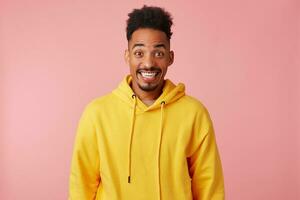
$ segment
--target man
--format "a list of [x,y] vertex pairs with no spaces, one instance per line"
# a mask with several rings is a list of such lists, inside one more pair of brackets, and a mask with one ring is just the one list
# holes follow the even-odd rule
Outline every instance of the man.
[[171,81],[164,79],[168,68],[174,61],[174,52],[170,50],[171,29],[172,19],[168,12],[158,7],[145,7],[129,12],[127,23],[127,32],[128,48],[125,52],[125,59],[130,68],[130,75],[126,76],[118,88],[108,95],[94,100],[86,106],[79,123],[75,144],[71,168],[69,200],[89,200],[93,199],[106,200],[193,200],[224,200],[224,189],[222,169],[214,134],[212,123],[207,110],[200,102],[192,97],[185,95],[183,84],[174,85]]

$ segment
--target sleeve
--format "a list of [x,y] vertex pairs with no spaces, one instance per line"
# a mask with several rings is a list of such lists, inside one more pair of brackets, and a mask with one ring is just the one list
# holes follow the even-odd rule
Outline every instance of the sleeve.
[[101,183],[100,178],[99,162],[99,157],[98,146],[95,127],[92,121],[91,112],[86,108],[81,117],[79,123],[77,130],[73,152],[70,174],[69,183],[69,200],[91,200],[96,198],[97,190]]
[[224,181],[221,163],[216,141],[213,126],[209,114],[205,108],[205,111],[197,116],[194,129],[193,144],[193,150],[190,157],[188,157],[189,172],[191,177],[192,185],[192,192],[194,200],[225,200]]

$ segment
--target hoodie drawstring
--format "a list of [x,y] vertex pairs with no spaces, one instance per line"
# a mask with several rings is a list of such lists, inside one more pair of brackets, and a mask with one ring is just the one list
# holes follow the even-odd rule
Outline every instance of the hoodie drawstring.
[[136,96],[134,93],[132,96],[133,100],[134,98],[134,103],[132,115],[132,119],[130,132],[130,136],[128,156],[129,156],[128,163],[128,183],[132,182],[131,181],[131,157],[132,143],[134,130],[135,118],[136,107],[137,101]]
[[[134,100],[134,104],[133,108],[131,125],[130,134],[129,148],[128,155],[128,183],[131,183],[131,158],[132,144],[134,131],[135,117],[137,102],[136,95],[134,94],[133,93],[132,97]],[[160,170],[160,159],[161,149],[163,130],[163,123],[164,115],[163,111],[165,103],[165,101],[162,101],[161,104],[161,108],[160,127],[160,133],[158,149],[158,171],[159,185],[158,183],[159,191],[159,200],[161,197],[161,189]]]
[[161,199],[161,180],[160,175],[161,177],[160,172],[160,163],[161,147],[162,142],[163,130],[163,123],[164,115],[163,111],[165,103],[165,101],[162,101],[161,104],[161,111],[160,126],[160,135],[159,142],[158,157],[158,173],[159,185],[158,183],[159,191],[159,199]]

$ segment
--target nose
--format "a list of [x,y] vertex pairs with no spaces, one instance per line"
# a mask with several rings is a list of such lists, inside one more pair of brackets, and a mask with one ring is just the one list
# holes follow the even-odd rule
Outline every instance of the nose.
[[145,56],[143,65],[144,65],[145,68],[149,69],[154,66],[154,58],[150,55],[146,56]]

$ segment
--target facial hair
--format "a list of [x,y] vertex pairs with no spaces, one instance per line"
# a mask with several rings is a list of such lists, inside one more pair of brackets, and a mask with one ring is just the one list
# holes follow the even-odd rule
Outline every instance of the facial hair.
[[[156,90],[159,85],[159,83],[157,84],[146,83],[145,85],[140,85],[142,84],[137,83],[138,87],[142,90],[146,92],[150,92]],[[155,71],[159,73],[161,76],[162,70],[160,68],[156,67],[152,66],[154,67],[147,68],[143,68],[137,69],[136,73],[138,77],[139,72],[142,71]]]

